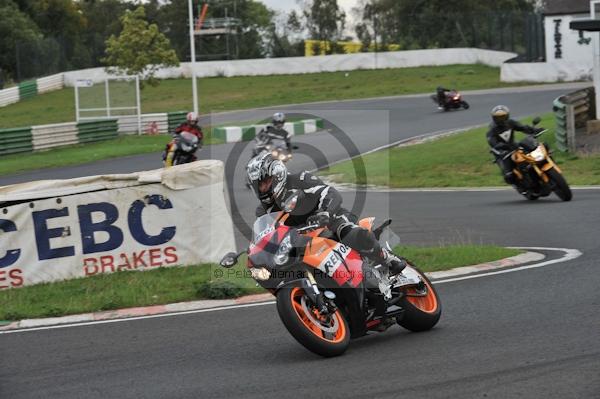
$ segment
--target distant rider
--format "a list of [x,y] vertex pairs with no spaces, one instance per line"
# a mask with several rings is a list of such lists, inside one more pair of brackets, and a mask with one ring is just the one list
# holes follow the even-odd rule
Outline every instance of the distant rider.
[[451,92],[452,90],[444,88],[445,87],[439,86],[438,86],[436,90],[437,92],[438,106],[441,110],[442,109],[444,108],[446,103],[447,93]]
[[286,122],[286,118],[285,114],[281,112],[276,112],[272,118],[272,123],[265,126],[256,136],[255,140],[256,144],[252,154],[253,158],[254,157],[261,153],[266,146],[270,143],[272,139],[281,139],[286,142],[287,150],[291,153],[292,146],[291,143],[291,134],[287,131],[284,128]]
[[165,166],[169,167],[172,166],[174,153],[176,148],[175,144],[176,138],[179,135],[183,132],[187,132],[192,134],[198,137],[198,148],[202,148],[203,133],[201,128],[198,124],[199,121],[198,114],[194,112],[189,112],[186,116],[186,121],[181,124],[174,130],[173,135],[173,139],[167,145],[165,151],[165,156],[162,158],[165,162]]
[[259,217],[267,213],[280,211],[284,199],[289,191],[295,189],[304,191],[302,204],[297,204],[295,208],[305,210],[302,215],[290,215],[285,224],[292,226],[298,226],[316,224],[320,226],[326,226],[335,234],[338,241],[354,249],[377,264],[389,266],[390,276],[400,273],[406,265],[404,261],[380,245],[374,234],[370,231],[357,225],[357,218],[347,210],[342,207],[342,198],[338,191],[307,171],[297,174],[289,173],[284,163],[278,160],[274,160],[269,153],[264,153],[250,160],[247,166],[248,180],[261,203],[257,209],[255,216]]
[[492,122],[487,133],[487,140],[496,158],[496,162],[502,171],[506,183],[513,185],[517,182],[515,178],[513,170],[515,166],[511,156],[507,156],[510,152],[517,149],[519,145],[515,142],[514,135],[514,131],[519,131],[528,134],[536,134],[544,130],[543,128],[537,128],[524,125],[515,120],[510,119],[510,111],[508,107],[503,105],[497,105],[491,110]]

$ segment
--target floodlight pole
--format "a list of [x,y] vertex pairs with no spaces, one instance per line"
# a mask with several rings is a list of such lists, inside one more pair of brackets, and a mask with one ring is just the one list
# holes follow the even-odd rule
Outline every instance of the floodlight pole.
[[197,90],[196,73],[195,65],[196,61],[195,50],[194,22],[193,17],[193,11],[192,0],[188,0],[189,26],[190,39],[191,63],[192,74],[193,98],[193,111],[198,114],[199,110]]
[[[593,77],[595,93],[596,113],[596,119],[600,119],[600,32],[592,32],[593,56],[594,63],[593,70]],[[590,0],[590,16],[592,20],[596,20],[596,6],[600,4],[600,0]]]

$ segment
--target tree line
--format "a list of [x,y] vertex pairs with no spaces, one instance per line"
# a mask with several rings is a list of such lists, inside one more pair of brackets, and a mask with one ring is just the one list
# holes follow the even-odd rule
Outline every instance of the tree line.
[[[335,0],[298,0],[300,12],[277,13],[258,0],[200,0],[208,5],[207,18],[233,17],[240,21],[235,28],[235,34],[197,38],[198,59],[211,59],[211,55],[222,59],[303,56],[305,52],[304,40],[309,39],[329,42],[326,53],[337,53],[345,51],[337,42],[357,37],[361,44],[361,51],[387,51],[392,43],[402,49],[473,46],[491,48],[504,46],[504,41],[513,43],[524,27],[522,15],[533,12],[535,0],[426,0],[361,0],[348,16]],[[80,69],[105,65],[107,58],[106,50],[110,36],[118,37],[123,29],[122,19],[127,10],[134,11],[141,3],[122,0],[0,0],[0,80],[20,80],[73,69]],[[190,60],[187,0],[149,0],[143,2],[146,20],[167,38],[178,59],[184,61]]]

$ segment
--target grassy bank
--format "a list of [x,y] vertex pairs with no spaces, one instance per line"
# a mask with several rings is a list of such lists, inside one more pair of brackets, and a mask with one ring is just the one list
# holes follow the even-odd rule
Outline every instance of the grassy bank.
[[[502,87],[513,85],[500,82],[500,69],[481,65],[452,65],[448,66],[374,70],[360,70],[347,73],[343,72],[294,75],[264,76],[257,77],[205,78],[197,80],[201,113],[327,100],[349,99],[433,92],[437,86],[456,87],[462,90]],[[62,90],[41,95],[0,109],[0,128],[7,128],[75,121],[74,88],[67,88]],[[141,94],[142,113],[168,112],[192,109],[191,79],[172,79],[162,81],[158,87],[145,87]]]
[[[0,320],[17,320],[29,318],[48,317],[141,306],[146,306],[210,298],[235,297],[262,291],[244,271],[245,260],[241,258],[241,263],[231,270],[223,269],[215,265],[205,265],[180,268],[159,268],[155,270],[142,272],[134,271],[126,271],[61,282],[43,284],[21,288],[0,291]],[[397,252],[410,259],[425,271],[447,270],[456,267],[477,264],[516,255],[522,251],[492,246],[469,246],[431,247],[397,247]]]
[[[492,158],[485,136],[488,128],[479,128],[438,140],[417,145],[383,150],[363,157],[366,173],[366,178],[357,177],[355,162],[345,162],[334,166],[322,172],[336,182],[377,185],[398,188],[503,186],[504,182],[496,165],[491,163]],[[579,156],[567,154],[556,151],[553,156],[563,171],[568,182],[573,185],[600,185],[600,155]],[[540,140],[548,143],[551,148],[555,148],[554,117],[552,113],[543,115],[541,126],[548,128],[548,132],[541,136]],[[526,119],[524,123],[530,123],[532,119]],[[519,132],[517,137],[522,137]]]

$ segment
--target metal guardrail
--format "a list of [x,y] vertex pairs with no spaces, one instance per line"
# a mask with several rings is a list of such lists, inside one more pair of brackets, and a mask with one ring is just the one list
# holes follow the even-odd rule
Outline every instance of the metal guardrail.
[[32,128],[32,137],[33,149],[34,151],[69,145],[78,144],[79,142],[78,135],[79,131],[75,122],[69,123],[34,126]]
[[116,118],[111,120],[93,121],[80,122],[77,124],[78,130],[78,137],[79,143],[84,143],[105,140],[118,137],[118,122]]
[[24,152],[29,152],[33,150],[32,135],[32,131],[31,127],[24,127],[26,128],[4,129],[0,129],[0,155],[10,154]]
[[28,82],[23,82],[19,84],[19,95],[21,100],[34,97],[37,95],[37,81],[26,81]]
[[587,121],[595,119],[595,92],[593,87],[591,87],[561,96],[554,100],[553,105],[553,109],[556,121],[556,144],[558,149],[563,152],[570,152],[574,153],[576,151],[577,135],[581,130],[586,128]]

